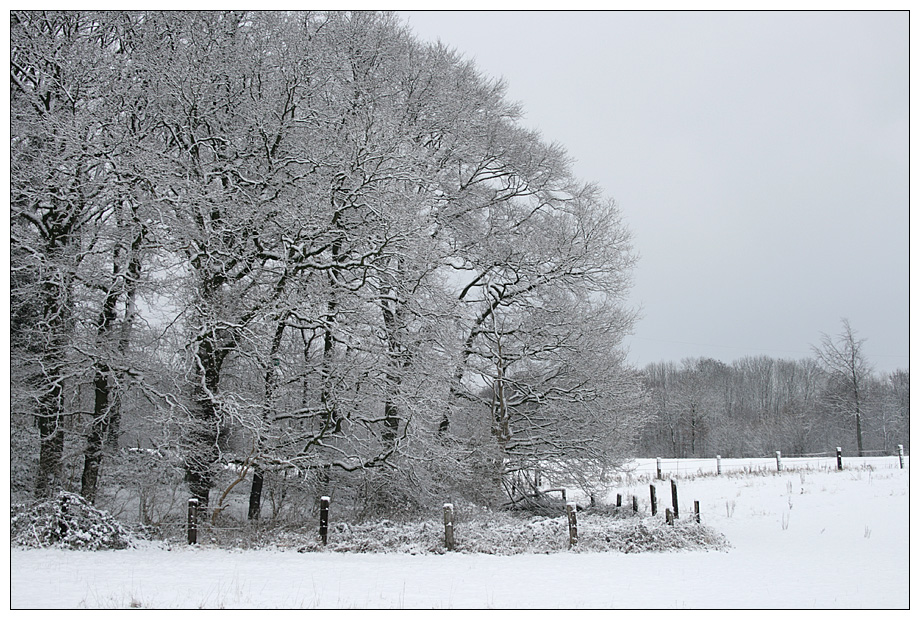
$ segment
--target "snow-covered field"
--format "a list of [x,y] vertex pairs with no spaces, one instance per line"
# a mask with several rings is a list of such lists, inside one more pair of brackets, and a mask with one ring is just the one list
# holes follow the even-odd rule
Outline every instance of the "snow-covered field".
[[[122,551],[84,552],[55,549],[11,549],[11,608],[431,608],[901,608],[909,608],[909,468],[899,469],[897,457],[845,459],[845,471],[836,472],[834,459],[783,459],[784,470],[777,474],[775,459],[722,461],[722,476],[715,476],[716,460],[663,460],[664,473],[677,478],[681,519],[690,517],[697,499],[703,523],[724,534],[732,546],[726,551],[629,554],[564,552],[542,555],[493,556],[456,553],[440,555],[314,553],[274,550],[240,551],[184,547],[168,549],[153,544]],[[625,477],[611,495],[639,496],[641,512],[649,511],[649,479],[655,476],[655,459],[637,461],[633,475]],[[660,514],[671,504],[669,482],[655,481]]]

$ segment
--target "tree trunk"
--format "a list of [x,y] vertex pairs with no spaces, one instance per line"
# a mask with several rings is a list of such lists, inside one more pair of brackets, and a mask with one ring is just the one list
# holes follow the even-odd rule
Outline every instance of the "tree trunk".
[[110,413],[110,387],[108,379],[108,366],[101,365],[97,368],[94,383],[95,400],[94,404],[93,421],[87,438],[87,442],[84,452],[84,466],[81,481],[81,494],[88,503],[94,504],[103,452],[104,439],[107,433]]
[[394,300],[382,300],[381,304],[384,324],[386,329],[387,345],[390,356],[386,373],[389,391],[384,407],[384,417],[382,439],[386,449],[391,450],[395,448],[400,423],[399,408],[392,398],[398,391],[402,382],[402,373],[410,364],[401,342],[401,306],[398,300],[398,290],[394,287],[389,290],[389,294]]
[[261,501],[264,478],[263,472],[257,467],[253,470],[253,475],[249,497],[248,520],[259,520],[261,511]]
[[64,435],[61,426],[61,416],[53,412],[38,416],[38,422],[40,443],[39,458],[39,468],[36,486],[36,497],[40,499],[50,497],[56,489],[60,488],[63,482],[63,461]]
[[324,337],[323,360],[323,383],[321,395],[321,401],[329,413],[329,421],[335,425],[337,431],[339,422],[336,410],[336,404],[331,394],[332,372],[332,367],[335,350],[335,344],[333,332],[331,326],[336,306],[335,301],[330,300],[327,307],[329,314],[327,318],[328,324],[325,330]]
[[[270,424],[274,407],[274,395],[278,382],[280,370],[280,349],[285,329],[285,322],[288,313],[284,313],[278,319],[272,341],[269,358],[269,367],[265,373],[264,382],[264,404],[262,422],[266,427]],[[253,474],[249,497],[248,520],[259,520],[261,511],[261,499],[264,480],[264,473],[258,462],[262,452],[263,444],[262,437],[260,433],[255,447]]]
[[[123,263],[124,244],[117,245],[113,253],[112,284],[107,292],[99,318],[97,332],[97,354],[99,358],[94,365],[94,401],[93,418],[84,452],[84,466],[81,481],[81,495],[91,504],[95,502],[99,473],[104,454],[104,445],[117,449],[120,421],[120,398],[113,385],[111,368],[104,360],[117,318],[116,306],[120,297],[124,291],[124,316],[118,337],[117,354],[122,357],[129,350],[132,325],[136,308],[136,292],[141,273],[141,250],[145,234],[144,226],[139,224],[136,207],[126,207],[131,209],[132,225],[136,226],[130,246],[127,250],[127,264]],[[122,219],[119,224],[123,229],[127,226]],[[120,376],[125,373],[116,371]]]
[[114,250],[112,283],[104,299],[98,322],[97,335],[96,360],[94,364],[94,399],[93,418],[84,451],[84,466],[81,481],[81,494],[88,503],[93,504],[95,500],[99,471],[102,459],[104,438],[107,434],[112,407],[111,388],[109,376],[111,371],[109,365],[103,360],[107,356],[109,336],[116,318],[115,309],[119,295],[117,282],[120,276],[120,248]]
[[384,409],[385,413],[384,420],[384,429],[382,435],[382,439],[387,449],[392,449],[395,445],[398,434],[399,423],[398,408],[392,401],[388,399],[385,404]]
[[229,346],[219,344],[221,336],[213,330],[199,342],[193,394],[192,418],[188,436],[189,442],[186,448],[186,477],[191,495],[199,501],[199,510],[207,511],[209,492],[213,484],[214,468],[219,461],[218,438],[218,429],[221,423],[218,405],[214,400],[218,391],[222,362],[229,350]]
[[64,381],[65,349],[70,340],[69,280],[63,283],[48,281],[44,287],[43,325],[47,331],[48,342],[42,356],[43,373],[39,385],[40,390],[38,411],[36,415],[39,432],[39,463],[36,493],[36,498],[46,498],[63,485],[64,421]]
[[861,415],[857,409],[856,418],[856,424],[857,446],[858,456],[862,457],[864,453],[863,452],[863,441],[861,423]]
[[[140,227],[132,242],[125,280],[124,316],[121,324],[118,351],[119,355],[124,356],[129,351],[136,312],[137,287],[141,277],[142,261],[141,249],[145,240],[146,230],[144,225],[139,224],[136,208],[133,209],[133,216],[136,224]],[[120,395],[115,393],[113,405],[110,409],[107,433],[105,440],[106,444],[111,451],[117,449],[120,434],[121,418]],[[121,377],[123,373],[116,375]]]
[[857,449],[859,458],[863,456],[863,442],[861,422],[860,382],[857,370],[856,349],[854,345],[851,349],[853,352],[850,362],[850,368],[855,407],[856,436],[857,440]]

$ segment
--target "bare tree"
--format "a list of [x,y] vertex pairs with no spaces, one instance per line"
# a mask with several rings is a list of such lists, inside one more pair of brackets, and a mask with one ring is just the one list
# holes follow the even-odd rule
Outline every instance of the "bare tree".
[[862,418],[867,398],[868,380],[871,374],[871,367],[862,352],[862,346],[866,339],[858,339],[848,320],[844,318],[841,322],[842,330],[835,338],[823,333],[820,345],[813,348],[815,355],[827,373],[831,382],[826,395],[827,400],[838,414],[854,419],[857,450],[859,456],[864,456]]

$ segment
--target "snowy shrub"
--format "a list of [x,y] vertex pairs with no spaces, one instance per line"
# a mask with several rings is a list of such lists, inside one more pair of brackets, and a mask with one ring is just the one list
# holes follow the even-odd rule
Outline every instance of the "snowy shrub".
[[[638,553],[686,550],[721,550],[729,545],[719,533],[693,521],[679,521],[673,526],[666,525],[663,518],[652,518],[597,513],[578,515],[578,542],[573,551]],[[568,527],[566,516],[547,517],[541,516],[523,517],[507,513],[480,511],[465,518],[455,517],[455,548],[457,552],[508,555],[527,553],[553,553],[568,550]],[[331,524],[327,544],[324,548],[316,533],[288,533],[279,544],[296,547],[301,552],[323,551],[363,553],[407,553],[414,554],[445,553],[443,522],[439,519],[399,523],[383,520],[352,525],[343,523]]]
[[66,492],[61,492],[52,499],[32,504],[11,505],[11,543],[15,545],[34,547],[59,546],[64,548],[85,550],[122,549],[134,546],[132,537],[126,529],[106,512],[95,508],[78,495]]
[[600,550],[617,551],[625,553],[662,552],[685,550],[722,550],[728,547],[727,541],[722,535],[707,527],[692,520],[677,520],[673,526],[666,525],[663,519],[649,517],[630,519],[618,519],[612,527],[609,520],[586,517],[580,520],[578,526],[579,541],[578,545],[581,550]]
[[509,508],[510,512],[517,512],[523,515],[534,516],[551,516],[563,514],[565,511],[565,502],[559,497],[553,497],[546,494],[542,494],[538,496],[525,498]]
[[291,534],[288,539],[288,544],[298,547],[298,552],[319,551],[326,549],[332,551],[358,553],[387,553],[391,552],[417,554],[443,553],[443,525],[433,520],[398,523],[384,519],[379,521],[356,524],[336,523],[330,525],[328,537],[329,543],[324,548],[317,536],[307,536],[305,541],[303,533]]

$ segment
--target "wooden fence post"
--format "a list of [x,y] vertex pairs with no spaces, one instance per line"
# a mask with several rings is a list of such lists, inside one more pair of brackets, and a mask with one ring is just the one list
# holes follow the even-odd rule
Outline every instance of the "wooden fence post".
[[656,460],[656,475],[658,480],[662,480],[661,462],[661,458],[659,456]]
[[672,507],[673,513],[673,519],[679,519],[678,499],[678,495],[676,481],[672,479],[671,482]]
[[192,545],[197,544],[197,535],[198,507],[199,501],[195,498],[190,498],[188,501],[188,519],[187,526],[188,544]]
[[670,508],[666,508],[665,515],[666,520],[666,524],[670,525],[674,525],[674,516]]
[[694,500],[694,511],[695,519],[697,523],[700,523],[700,504],[698,500]]
[[616,507],[619,508],[622,506],[622,496],[621,494],[617,494],[616,501]]
[[634,513],[638,513],[638,500],[637,496],[633,495],[632,498],[632,505],[633,511]]
[[569,548],[571,548],[577,544],[577,528],[576,505],[574,502],[566,503],[566,511],[568,519],[569,539]]
[[842,450],[840,446],[836,448],[837,470],[840,471],[843,469],[842,462]]
[[657,513],[657,508],[656,489],[654,484],[650,484],[650,493],[651,513],[654,517]]
[[716,455],[717,467],[717,475],[721,475],[722,471],[721,464],[721,457],[720,455]]
[[453,504],[449,503],[445,503],[443,507],[443,516],[445,532],[445,545],[448,551],[453,551],[454,547],[453,511]]
[[777,472],[781,471],[782,467],[781,462],[781,451],[776,451],[776,458]]
[[322,544],[325,546],[327,544],[328,536],[328,523],[330,499],[327,495],[320,498],[320,519],[319,532]]
[[904,469],[904,456],[903,445],[899,444],[898,447],[898,453],[899,459],[900,469]]

